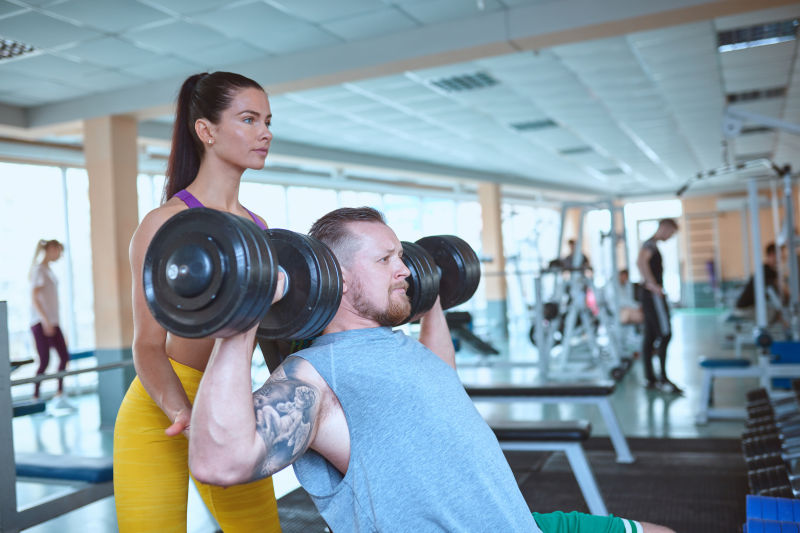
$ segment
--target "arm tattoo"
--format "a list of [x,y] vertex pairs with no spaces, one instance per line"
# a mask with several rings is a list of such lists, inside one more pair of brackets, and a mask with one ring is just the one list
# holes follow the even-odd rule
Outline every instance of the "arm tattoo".
[[319,411],[320,392],[316,387],[295,377],[295,361],[289,361],[276,370],[262,387],[254,393],[254,403],[256,422],[256,431],[265,443],[267,452],[262,462],[253,473],[255,479],[265,477],[278,471],[293,462],[306,451],[311,441],[312,429]]

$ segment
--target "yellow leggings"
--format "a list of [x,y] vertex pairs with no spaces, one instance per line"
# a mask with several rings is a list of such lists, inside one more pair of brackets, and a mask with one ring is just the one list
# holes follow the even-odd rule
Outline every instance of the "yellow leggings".
[[[124,398],[116,419],[113,448],[115,501],[120,532],[185,532],[187,523],[187,506],[189,477],[188,458],[188,441],[183,435],[168,437],[163,433],[171,422],[150,397],[137,377],[130,386]],[[254,532],[272,533],[281,531],[272,478],[226,488],[194,482],[207,506],[225,533]],[[193,402],[202,376],[202,372],[171,360],[172,365],[185,390],[189,400]]]

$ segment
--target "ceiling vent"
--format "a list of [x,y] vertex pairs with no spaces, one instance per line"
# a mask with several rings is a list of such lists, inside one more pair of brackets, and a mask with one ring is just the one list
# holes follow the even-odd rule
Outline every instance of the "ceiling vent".
[[772,152],[763,152],[759,153],[741,154],[736,156],[734,160],[738,163],[741,163],[762,159],[772,160]]
[[624,173],[624,172],[621,168],[617,167],[612,167],[614,168],[600,169],[601,173],[608,176],[619,175],[625,174]]
[[27,54],[33,52],[34,48],[29,45],[0,37],[0,60],[9,59]]
[[773,128],[764,126],[743,126],[740,132],[740,136],[741,135],[771,133],[775,132]]
[[736,103],[742,103],[774,98],[780,98],[785,96],[786,92],[786,87],[774,87],[774,88],[746,91],[738,93],[729,93],[726,95],[727,103],[731,104]]
[[567,148],[559,150],[559,154],[567,156],[570,155],[577,155],[589,153],[593,151],[591,147],[587,146],[579,146],[577,147]]
[[557,127],[557,124],[553,120],[549,119],[543,119],[545,120],[532,121],[517,123],[510,124],[513,128],[519,131],[535,131],[550,128]]
[[719,52],[725,52],[795,40],[798,23],[797,19],[787,20],[722,31],[717,33],[718,45]]
[[448,92],[459,92],[476,90],[498,85],[499,81],[488,74],[483,72],[476,72],[476,73],[454,76],[431,81],[432,84],[439,88]]

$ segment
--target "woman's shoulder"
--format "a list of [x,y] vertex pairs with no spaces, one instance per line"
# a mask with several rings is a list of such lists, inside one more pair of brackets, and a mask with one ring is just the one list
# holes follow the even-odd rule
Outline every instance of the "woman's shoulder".
[[185,204],[176,198],[173,198],[162,205],[148,212],[143,218],[135,232],[132,241],[135,243],[139,241],[149,242],[158,229],[168,220],[173,216],[187,208]]

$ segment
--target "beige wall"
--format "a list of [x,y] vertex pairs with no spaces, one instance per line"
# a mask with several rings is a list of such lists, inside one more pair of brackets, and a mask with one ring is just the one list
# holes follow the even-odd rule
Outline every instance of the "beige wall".
[[[752,251],[748,225],[748,234],[742,235],[741,211],[734,211],[716,212],[717,200],[725,198],[740,199],[746,204],[747,198],[746,193],[726,195],[714,195],[685,198],[682,200],[684,216],[680,235],[681,241],[681,249],[683,269],[684,280],[688,281],[687,272],[690,262],[686,236],[684,230],[688,229],[687,215],[696,214],[716,214],[718,226],[719,248],[721,263],[721,276],[724,281],[740,280],[744,278],[746,273],[743,254],[744,240],[747,239],[747,247],[752,259]],[[760,210],[760,218],[762,251],[767,244],[775,240],[771,207],[765,207]],[[768,204],[771,198],[769,189],[760,191],[761,196]],[[783,207],[779,209],[780,222],[783,222]],[[750,272],[754,269],[751,261]],[[782,199],[778,202],[782,206]],[[795,201],[797,196],[795,188]]]

